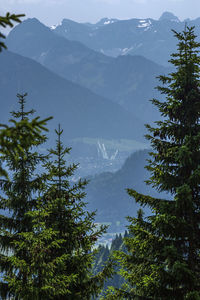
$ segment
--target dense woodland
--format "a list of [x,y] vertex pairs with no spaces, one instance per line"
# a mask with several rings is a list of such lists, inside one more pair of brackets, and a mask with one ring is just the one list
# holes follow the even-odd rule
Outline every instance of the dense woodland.
[[[199,78],[200,68],[199,44],[194,33],[194,28],[186,26],[183,32],[174,32],[177,42],[177,52],[172,54],[170,62],[175,71],[159,77],[161,84],[157,89],[163,96],[161,101],[153,99],[151,104],[158,108],[162,120],[151,126],[147,125],[148,133],[146,137],[150,142],[152,150],[146,167],[151,176],[147,183],[159,192],[165,192],[171,195],[172,199],[162,199],[140,193],[130,188],[126,191],[141,206],[136,217],[128,216],[128,231],[123,239],[120,234],[112,243],[111,248],[101,246],[95,247],[98,240],[106,231],[106,226],[100,226],[95,223],[95,212],[88,212],[84,198],[87,181],[81,180],[71,184],[70,178],[76,172],[77,164],[67,165],[67,157],[71,150],[65,146],[62,138],[63,130],[59,124],[55,131],[56,135],[54,147],[49,149],[47,153],[40,153],[40,146],[46,142],[47,125],[51,118],[42,119],[32,110],[26,110],[27,94],[17,94],[18,110],[12,112],[8,123],[0,127],[0,186],[1,190],[0,203],[1,212],[0,219],[0,245],[1,249],[0,262],[1,277],[0,292],[2,299],[32,299],[36,300],[55,299],[158,299],[188,299],[195,300],[200,299],[200,176],[200,82]],[[20,22],[20,16],[9,15],[0,18],[0,26],[12,26],[14,21]],[[146,207],[152,212],[145,216],[142,208]],[[1,42],[0,49],[5,48],[5,43]]]

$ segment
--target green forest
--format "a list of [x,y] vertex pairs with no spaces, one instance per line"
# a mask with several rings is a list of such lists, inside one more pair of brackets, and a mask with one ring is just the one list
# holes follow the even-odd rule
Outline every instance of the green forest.
[[[64,299],[73,300],[116,299],[196,300],[200,299],[200,128],[200,57],[199,53],[200,45],[196,40],[195,28],[186,26],[182,33],[172,30],[177,42],[177,51],[171,54],[170,62],[173,71],[159,77],[160,85],[156,88],[162,96],[162,100],[152,99],[152,105],[158,109],[161,118],[152,125],[146,124],[148,132],[146,139],[150,142],[151,152],[146,167],[150,174],[147,184],[159,192],[171,194],[171,199],[162,199],[143,194],[129,187],[126,192],[141,206],[136,217],[128,216],[128,226],[124,236],[118,234],[110,246],[97,246],[98,239],[106,232],[108,226],[96,224],[95,220],[96,212],[86,211],[85,190],[88,183],[84,178],[72,183],[71,177],[76,173],[78,164],[67,164],[71,149],[64,144],[62,123],[55,128],[56,139],[53,146],[45,154],[39,150],[47,141],[47,127],[53,116],[41,119],[36,111],[27,109],[28,94],[17,94],[18,110],[12,111],[6,124],[0,124],[0,245],[1,249],[0,260],[0,291],[1,299],[32,300]],[[8,14],[4,17],[0,17],[0,27],[13,26],[14,22],[20,22],[21,15]],[[0,52],[6,51],[5,35],[1,34]],[[148,216],[143,210],[147,208],[151,211]]]

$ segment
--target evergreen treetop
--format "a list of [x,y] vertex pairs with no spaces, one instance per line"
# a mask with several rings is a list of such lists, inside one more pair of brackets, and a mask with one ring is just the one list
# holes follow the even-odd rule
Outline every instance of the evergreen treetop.
[[163,85],[158,88],[162,94],[166,95],[165,101],[152,100],[153,104],[157,106],[165,120],[156,122],[156,127],[147,126],[149,133],[147,137],[150,141],[153,149],[147,168],[152,173],[148,183],[160,191],[168,192],[172,200],[156,199],[152,197],[140,194],[129,188],[128,193],[142,206],[149,206],[153,212],[151,216],[145,217],[140,209],[136,218],[129,218],[130,224],[129,229],[131,236],[124,240],[129,254],[121,253],[118,257],[122,265],[122,274],[128,282],[125,288],[111,293],[109,299],[117,298],[122,299],[200,299],[200,258],[199,254],[200,250],[200,189],[200,126],[199,122],[200,112],[200,82],[199,78],[200,66],[199,50],[200,44],[195,41],[194,27],[186,27],[184,31],[180,33],[173,31],[178,41],[178,51],[172,57],[170,61],[176,69],[167,76],[160,76],[160,80]]
[[48,121],[52,119],[52,116],[41,120],[39,116],[31,119],[27,117],[30,116],[34,113],[34,109],[28,112],[24,112],[25,99],[27,94],[19,95],[17,95],[20,107],[20,111],[16,112],[12,112],[13,118],[9,120],[11,125],[4,124],[0,124],[0,176],[7,177],[7,173],[5,169],[2,165],[4,159],[7,158],[13,161],[13,163],[18,161],[20,156],[25,155],[25,150],[36,146],[41,143],[45,142],[45,137],[43,133],[49,131],[46,127]]
[[[12,23],[16,22],[20,23],[22,21],[19,19],[25,16],[24,14],[17,14],[19,15],[7,13],[6,16],[0,16],[0,26],[6,28],[4,27],[10,26],[8,27],[12,27],[15,25]],[[4,42],[0,41],[0,53],[4,47],[5,50],[6,48],[7,50],[7,48]],[[1,32],[0,33],[0,39],[5,39],[5,35]]]

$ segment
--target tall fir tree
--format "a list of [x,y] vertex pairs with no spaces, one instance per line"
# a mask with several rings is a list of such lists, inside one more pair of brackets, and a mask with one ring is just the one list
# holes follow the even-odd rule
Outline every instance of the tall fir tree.
[[[30,119],[26,117],[20,119],[22,120],[11,119],[9,124],[0,124],[0,176],[8,178],[6,170],[3,167],[3,157],[9,157],[10,160],[16,161],[24,154],[24,150],[28,148],[29,146],[34,144],[37,140],[43,139],[43,133],[49,131],[46,127],[47,123],[52,117],[47,118],[41,120],[40,117],[37,117]],[[22,95],[18,94],[17,96],[19,99],[22,98],[25,100],[27,93]]]
[[131,236],[124,240],[129,254],[119,253],[118,258],[121,262],[123,275],[127,281],[127,285],[122,289],[116,290],[109,294],[108,299],[163,299],[177,300],[190,299],[195,300],[200,299],[200,192],[200,126],[199,122],[200,114],[200,58],[198,54],[200,45],[195,39],[194,28],[186,27],[182,33],[174,32],[178,42],[178,51],[172,57],[170,61],[176,69],[167,76],[159,76],[163,85],[157,88],[166,96],[165,101],[152,100],[153,104],[157,106],[164,120],[156,122],[156,127],[147,126],[150,134],[146,136],[150,140],[153,150],[147,168],[152,173],[148,183],[161,192],[166,190],[171,196],[172,200],[158,199],[140,194],[129,188],[128,193],[142,206],[151,207],[152,215],[145,218],[141,209],[138,213],[138,218],[129,218],[130,222],[129,229]]
[[[2,150],[0,160],[6,167],[9,174],[9,178],[2,178],[0,181],[0,187],[2,192],[0,198],[0,206],[1,210],[0,221],[0,244],[1,250],[0,265],[0,269],[2,273],[2,279],[0,285],[0,292],[3,299],[12,293],[6,280],[4,280],[9,274],[15,272],[18,278],[23,280],[24,284],[28,278],[26,272],[20,272],[14,267],[10,261],[10,254],[16,252],[15,243],[19,237],[18,233],[23,232],[30,231],[32,227],[32,223],[30,217],[25,213],[31,210],[37,205],[34,196],[38,191],[43,179],[35,173],[37,166],[44,160],[44,156],[38,154],[37,149],[38,146],[45,142],[46,138],[41,132],[48,119],[41,121],[37,118],[30,120],[30,116],[35,112],[33,110],[25,112],[25,99],[27,94],[22,95],[18,94],[19,105],[20,107],[19,111],[12,113],[13,119],[10,121],[14,124],[13,127],[6,127],[4,134],[5,144],[9,146],[7,148],[1,144]],[[21,258],[26,255],[22,249],[20,252]],[[16,147],[12,149],[13,144],[14,144],[17,143]]]
[[[47,178],[47,182],[41,190],[38,199],[36,209],[28,212],[26,215],[32,219],[33,226],[31,231],[19,233],[20,238],[14,243],[19,252],[15,252],[9,259],[16,269],[25,271],[28,275],[26,283],[14,272],[10,273],[6,278],[10,286],[15,292],[20,299],[30,299],[41,300],[52,299],[56,300],[67,299],[71,300],[78,299],[83,300],[91,299],[100,293],[106,278],[112,275],[112,263],[110,262],[104,267],[102,271],[95,275],[92,272],[92,265],[94,261],[95,250],[93,249],[98,238],[105,231],[105,227],[98,228],[94,223],[95,212],[90,213],[86,211],[85,206],[86,205],[82,198],[85,196],[84,189],[87,181],[78,180],[78,183],[70,184],[70,179],[77,167],[77,165],[66,166],[66,160],[65,156],[69,153],[70,149],[63,146],[61,139],[62,131],[59,126],[58,132],[56,129],[57,140],[55,149],[49,150],[49,160],[44,166],[47,171],[44,177]],[[21,250],[30,254],[24,257],[20,255]]]

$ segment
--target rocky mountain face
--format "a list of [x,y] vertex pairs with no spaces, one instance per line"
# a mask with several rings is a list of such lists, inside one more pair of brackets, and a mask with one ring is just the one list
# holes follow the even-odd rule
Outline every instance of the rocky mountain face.
[[67,19],[65,19],[58,25],[53,27],[52,30],[59,35],[74,41],[79,41],[89,47],[104,54],[115,57],[122,55],[141,55],[161,65],[168,65],[168,61],[171,53],[175,51],[176,47],[176,40],[173,36],[171,29],[182,31],[186,23],[189,27],[195,25],[198,31],[200,24],[200,18],[193,20],[189,20],[180,21],[176,16],[169,12],[165,12],[158,21],[150,18],[144,19],[119,20],[103,18],[100,22],[93,24],[78,23]]

